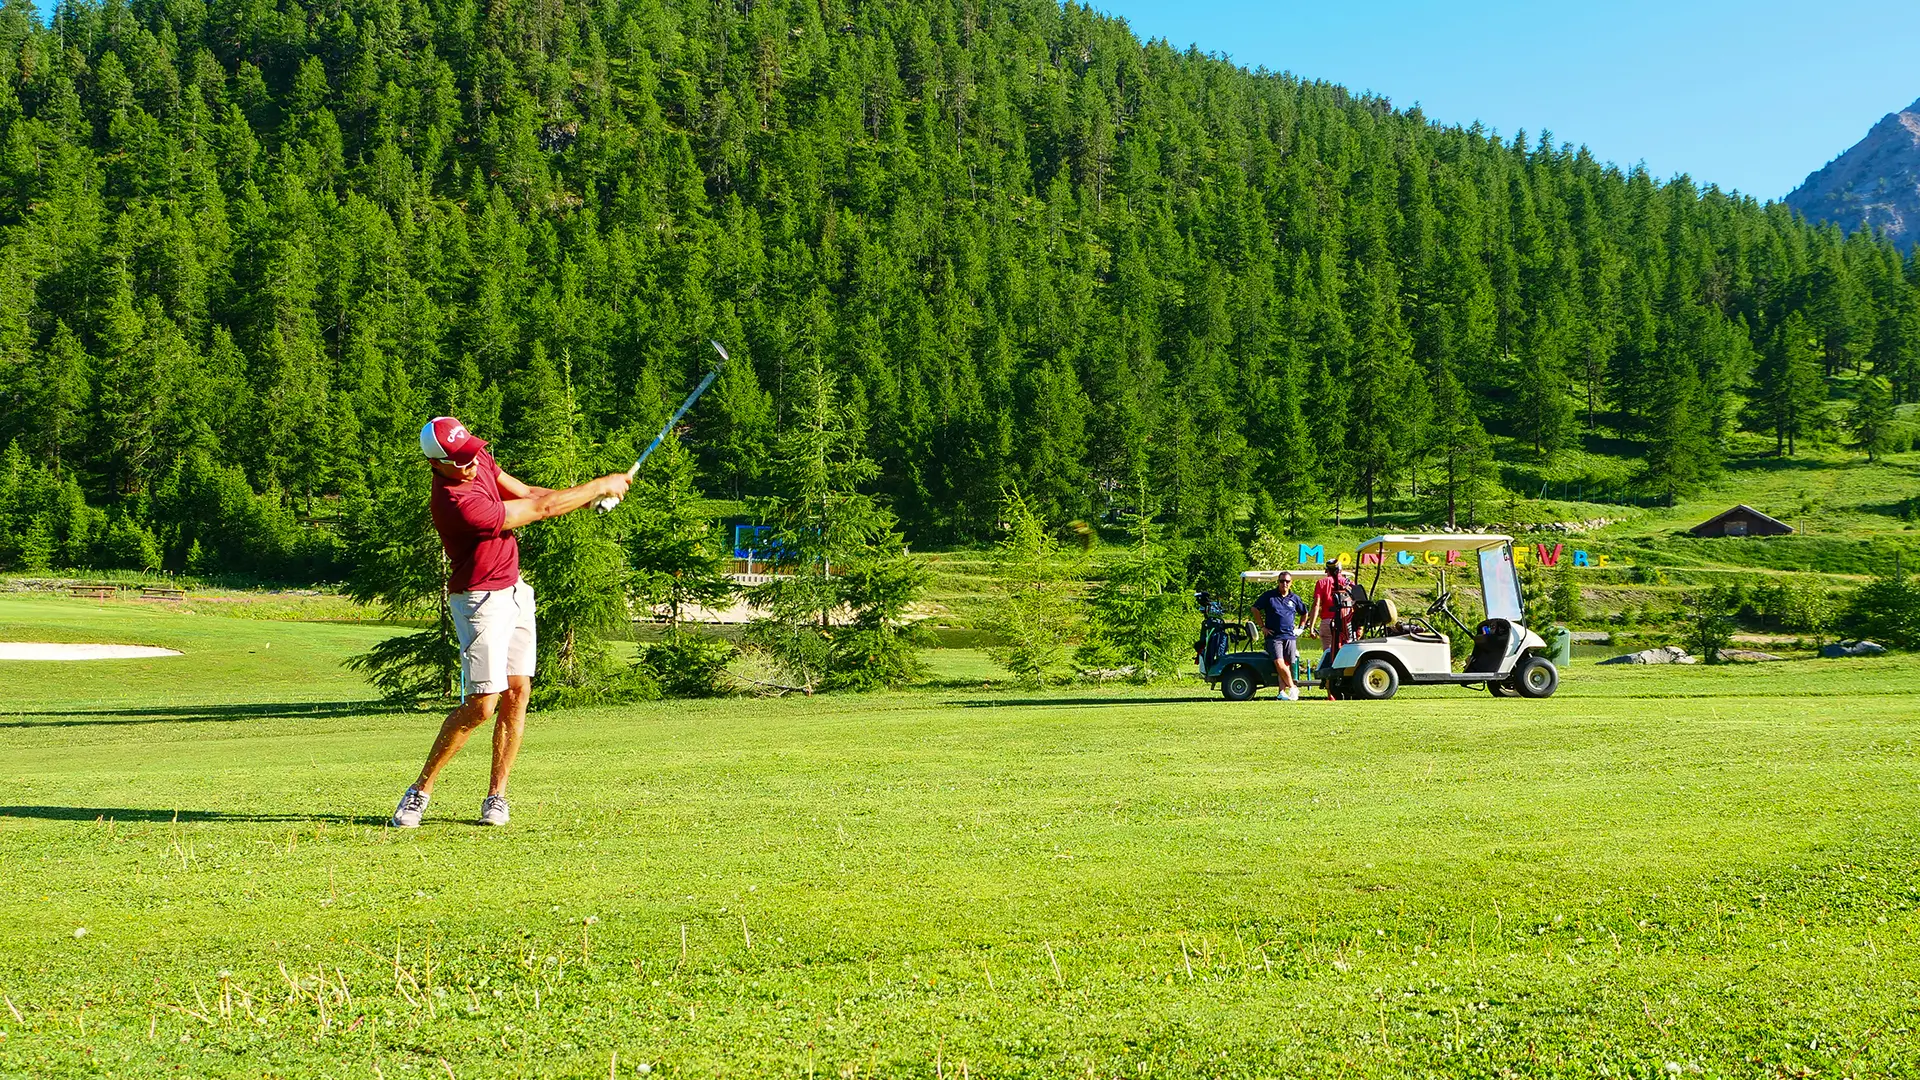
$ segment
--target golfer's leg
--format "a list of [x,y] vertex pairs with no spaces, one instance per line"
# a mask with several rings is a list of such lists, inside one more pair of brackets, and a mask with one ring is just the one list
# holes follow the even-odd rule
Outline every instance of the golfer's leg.
[[523,581],[518,581],[511,591],[514,609],[513,624],[506,652],[506,692],[499,717],[494,726],[492,768],[489,795],[504,797],[511,769],[520,747],[530,695],[531,680],[537,668],[536,600],[533,590]]
[[511,769],[521,744],[530,692],[530,676],[509,676],[508,689],[502,697],[501,707],[494,725],[492,767],[489,794],[504,797]]
[[471,695],[447,716],[431,748],[425,763],[413,787],[423,793],[430,794],[437,774],[464,745],[473,730],[482,725],[495,714],[501,693]]

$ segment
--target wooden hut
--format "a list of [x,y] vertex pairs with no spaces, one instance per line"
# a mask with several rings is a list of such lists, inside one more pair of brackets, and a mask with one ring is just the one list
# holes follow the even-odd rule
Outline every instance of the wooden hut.
[[1768,536],[1790,534],[1796,532],[1791,526],[1744,504],[1740,504],[1690,529],[1693,536],[1708,537]]

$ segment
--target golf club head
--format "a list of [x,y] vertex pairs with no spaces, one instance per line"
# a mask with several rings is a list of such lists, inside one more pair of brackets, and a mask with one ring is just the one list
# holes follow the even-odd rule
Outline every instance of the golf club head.
[[723,363],[730,362],[730,356],[725,348],[716,339],[710,339],[710,343],[719,355]]

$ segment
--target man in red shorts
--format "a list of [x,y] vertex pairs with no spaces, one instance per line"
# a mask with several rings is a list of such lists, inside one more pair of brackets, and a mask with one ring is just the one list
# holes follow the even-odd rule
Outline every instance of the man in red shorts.
[[505,794],[508,776],[520,744],[535,663],[536,631],[534,593],[521,578],[515,528],[580,509],[603,498],[624,496],[631,479],[618,472],[562,491],[529,486],[505,473],[486,450],[487,445],[453,417],[437,417],[421,428],[420,445],[434,473],[430,507],[432,519],[452,567],[448,585],[449,601],[461,652],[462,702],[446,718],[419,775],[400,800],[390,823],[397,828],[418,827],[439,770],[460,750],[473,730],[495,718],[491,779],[478,821],[482,825],[506,825],[510,816]]

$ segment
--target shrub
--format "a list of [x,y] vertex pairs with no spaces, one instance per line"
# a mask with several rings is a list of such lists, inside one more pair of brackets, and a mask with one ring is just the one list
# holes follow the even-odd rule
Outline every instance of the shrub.
[[1853,631],[1884,644],[1906,649],[1920,648],[1920,586],[1906,573],[1897,572],[1877,578],[1855,591],[1845,609]]
[[638,664],[654,682],[660,694],[670,697],[708,697],[724,695],[732,690],[732,681],[725,670],[735,654],[734,645],[724,640],[681,632],[671,632],[659,642],[647,646],[642,650]]

